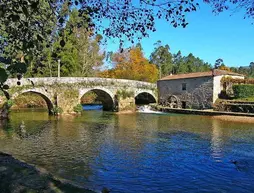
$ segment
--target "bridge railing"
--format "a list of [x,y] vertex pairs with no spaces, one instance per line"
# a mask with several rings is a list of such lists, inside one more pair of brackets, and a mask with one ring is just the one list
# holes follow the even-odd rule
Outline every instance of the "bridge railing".
[[[21,85],[45,85],[66,84],[70,84],[81,83],[89,85],[93,85],[110,86],[122,86],[135,87],[137,88],[142,87],[146,87],[151,89],[155,89],[156,88],[156,84],[151,83],[147,82],[133,80],[121,79],[102,78],[94,77],[60,77],[62,78],[54,77],[43,77],[41,78],[22,78],[20,81]],[[7,80],[6,85],[7,83],[10,87],[17,86],[17,83],[18,79],[14,78],[12,78]]]

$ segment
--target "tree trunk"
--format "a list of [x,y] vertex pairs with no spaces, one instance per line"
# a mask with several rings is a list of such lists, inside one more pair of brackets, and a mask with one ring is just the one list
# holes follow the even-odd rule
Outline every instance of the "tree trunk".
[[25,63],[25,56],[23,54],[20,59],[21,62],[24,63]]
[[0,109],[0,120],[8,119],[9,115],[9,111],[7,103],[3,105]]

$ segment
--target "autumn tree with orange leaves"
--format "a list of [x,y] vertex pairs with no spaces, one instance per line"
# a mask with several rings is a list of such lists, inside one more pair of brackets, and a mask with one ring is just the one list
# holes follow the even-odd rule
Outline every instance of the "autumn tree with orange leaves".
[[127,49],[120,52],[114,53],[111,60],[115,67],[112,69],[104,71],[100,74],[101,77],[110,78],[116,78],[127,79],[143,81],[150,82],[155,82],[158,78],[158,70],[154,64],[150,64],[148,60],[144,57],[142,50],[138,47],[137,46],[127,50]]

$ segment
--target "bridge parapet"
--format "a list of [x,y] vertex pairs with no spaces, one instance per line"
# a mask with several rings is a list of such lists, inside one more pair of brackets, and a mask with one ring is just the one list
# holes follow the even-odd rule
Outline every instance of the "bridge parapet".
[[[20,79],[21,85],[28,86],[33,84],[36,86],[46,85],[67,84],[79,84],[83,86],[89,87],[98,86],[119,87],[126,87],[128,86],[134,88],[152,89],[156,89],[157,88],[156,84],[145,82],[132,80],[122,79],[101,78],[93,77],[63,77],[59,78],[55,77],[45,77],[41,78],[24,78]],[[10,78],[12,79],[8,79],[6,83],[10,86],[17,86],[17,81],[19,81],[15,78]]]

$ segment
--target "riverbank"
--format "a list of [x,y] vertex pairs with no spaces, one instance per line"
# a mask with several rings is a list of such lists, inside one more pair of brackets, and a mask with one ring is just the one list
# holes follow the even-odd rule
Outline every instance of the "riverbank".
[[213,116],[225,116],[223,115],[230,116],[235,116],[250,117],[254,117],[254,113],[246,113],[232,112],[218,111],[214,111],[211,109],[206,110],[188,109],[183,109],[171,108],[162,106],[155,104],[151,104],[153,105],[150,105],[153,109],[158,111],[170,113],[188,114],[202,115]]
[[232,122],[247,123],[254,123],[254,117],[238,116],[226,115],[222,115],[220,116],[213,116],[212,119],[220,120],[225,121]]
[[55,178],[45,170],[36,168],[36,167],[30,165],[16,159],[10,155],[0,152],[0,187],[1,193],[30,192],[42,192],[46,193],[48,192],[52,193],[55,192],[59,193],[63,192],[87,193],[93,193],[95,192],[79,187],[75,186],[69,183]]

